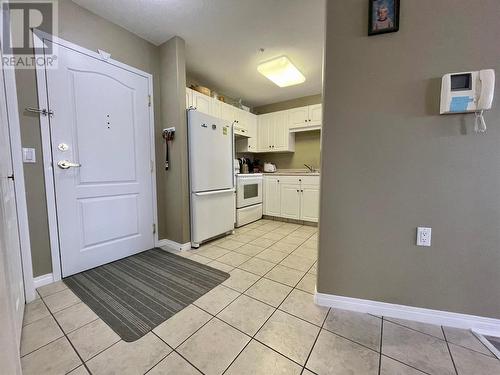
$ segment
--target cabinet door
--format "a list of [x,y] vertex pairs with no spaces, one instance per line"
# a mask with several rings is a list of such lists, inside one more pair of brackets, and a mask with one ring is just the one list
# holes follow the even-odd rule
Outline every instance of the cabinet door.
[[283,151],[288,150],[289,132],[287,120],[288,120],[288,111],[280,111],[273,114],[272,128],[272,132],[269,132],[270,136],[270,142],[272,151]]
[[246,124],[246,127],[248,131],[248,135],[251,137],[256,137],[257,135],[257,116],[254,114],[250,112],[246,112],[246,116],[245,120]]
[[258,121],[257,138],[258,144],[257,142],[259,152],[267,152],[271,151],[270,142],[269,136],[271,127],[271,114],[260,115]]
[[318,222],[319,214],[319,206],[320,192],[319,185],[301,185],[301,202],[300,213],[301,211],[300,219],[305,221]]
[[257,152],[258,148],[258,142],[257,121],[257,116],[249,112],[248,111],[247,118],[248,133],[250,137],[248,140],[248,151],[251,152]]
[[224,103],[221,102],[220,117],[224,120],[228,121],[232,124],[235,120],[235,110],[236,108],[228,104]]
[[309,108],[310,107],[306,106],[304,107],[294,108],[289,110],[289,128],[292,129],[307,126],[309,122],[308,123],[309,117]]
[[247,132],[248,134],[248,114],[249,112],[236,108],[235,108],[234,112],[235,116],[235,120],[239,128]]
[[281,208],[281,217],[292,219],[300,219],[300,185],[294,184],[282,184],[280,188]]
[[211,100],[211,115],[217,118],[221,118],[221,108],[222,102],[217,99],[213,98]]
[[211,104],[212,98],[206,95],[197,92],[193,90],[193,96],[192,101],[193,99],[193,103],[192,105],[199,111],[206,114],[211,114]]
[[309,106],[309,120],[308,125],[311,126],[315,126],[322,125],[322,104],[316,104],[318,105],[313,105]]
[[280,216],[280,185],[279,178],[266,176],[263,181],[263,185],[264,189],[263,193],[264,213],[266,215],[278,217]]
[[193,105],[193,97],[192,90],[188,88],[186,88],[186,109],[190,109],[188,108]]

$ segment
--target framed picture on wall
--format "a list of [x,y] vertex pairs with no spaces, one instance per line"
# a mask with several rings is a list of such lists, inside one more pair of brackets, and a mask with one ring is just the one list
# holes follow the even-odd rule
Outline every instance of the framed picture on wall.
[[386,33],[397,32],[399,29],[399,22],[400,0],[369,0],[369,26],[368,35],[376,35]]

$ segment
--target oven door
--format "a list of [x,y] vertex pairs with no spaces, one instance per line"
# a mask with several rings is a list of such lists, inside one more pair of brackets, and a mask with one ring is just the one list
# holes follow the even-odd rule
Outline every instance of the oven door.
[[262,177],[244,177],[242,178],[237,178],[237,208],[245,207],[256,204],[262,203]]

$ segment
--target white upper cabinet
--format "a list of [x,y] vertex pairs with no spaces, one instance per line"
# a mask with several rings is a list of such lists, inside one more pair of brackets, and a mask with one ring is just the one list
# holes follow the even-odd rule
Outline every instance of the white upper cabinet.
[[246,126],[245,133],[249,138],[243,138],[237,139],[235,144],[237,152],[242,153],[248,152],[252,153],[257,152],[258,148],[257,141],[257,115],[242,110],[244,118],[240,124],[241,125],[242,123]]
[[236,120],[236,116],[235,111],[236,113],[236,109],[235,107],[225,103],[221,102],[220,105],[220,118],[221,118],[232,123]]
[[257,136],[257,146],[258,152],[271,152],[270,133],[270,129],[272,125],[272,114],[258,115]]
[[316,129],[320,129],[322,124],[322,104],[312,105],[303,107],[295,108],[289,110],[289,129],[292,131],[304,131]]
[[295,152],[295,132],[306,131],[320,129],[322,124],[322,105],[319,104],[295,108],[288,110],[263,114],[258,116],[225,103],[186,87],[186,108],[194,107],[199,111],[227,121],[234,125],[235,135],[244,136],[236,140],[236,151],[241,153],[248,152],[255,153],[274,152]]
[[295,137],[290,135],[288,127],[288,111],[283,111],[274,113],[273,120],[274,120],[272,125],[273,133],[272,151],[293,151],[295,146]]
[[288,111],[281,111],[258,116],[258,134],[257,136],[258,152],[292,152],[295,148],[295,136],[288,131]]
[[322,124],[322,104],[315,104],[317,105],[313,105],[309,106],[309,126],[321,126]]
[[222,105],[223,103],[217,99],[213,98],[212,97],[211,108],[211,115],[217,118],[221,118],[221,113]]
[[290,128],[294,128],[306,126],[308,121],[309,115],[309,108],[310,107],[306,106],[304,107],[294,108],[289,110],[289,126]]
[[249,122],[248,112],[237,108],[235,108],[234,115],[235,116],[234,123],[235,131],[236,133],[241,135],[248,136],[248,120]]
[[190,88],[186,88],[186,109],[188,109],[193,105],[192,102],[192,98],[193,96],[192,91]]
[[192,106],[196,108],[199,111],[208,114],[212,114],[212,103],[213,99],[212,98],[208,96],[193,90],[192,93]]

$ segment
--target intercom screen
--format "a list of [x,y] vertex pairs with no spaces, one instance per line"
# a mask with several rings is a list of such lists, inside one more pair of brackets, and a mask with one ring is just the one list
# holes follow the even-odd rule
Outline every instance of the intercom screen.
[[465,74],[461,74],[451,75],[451,91],[460,91],[471,90],[472,88],[472,75],[469,73]]

